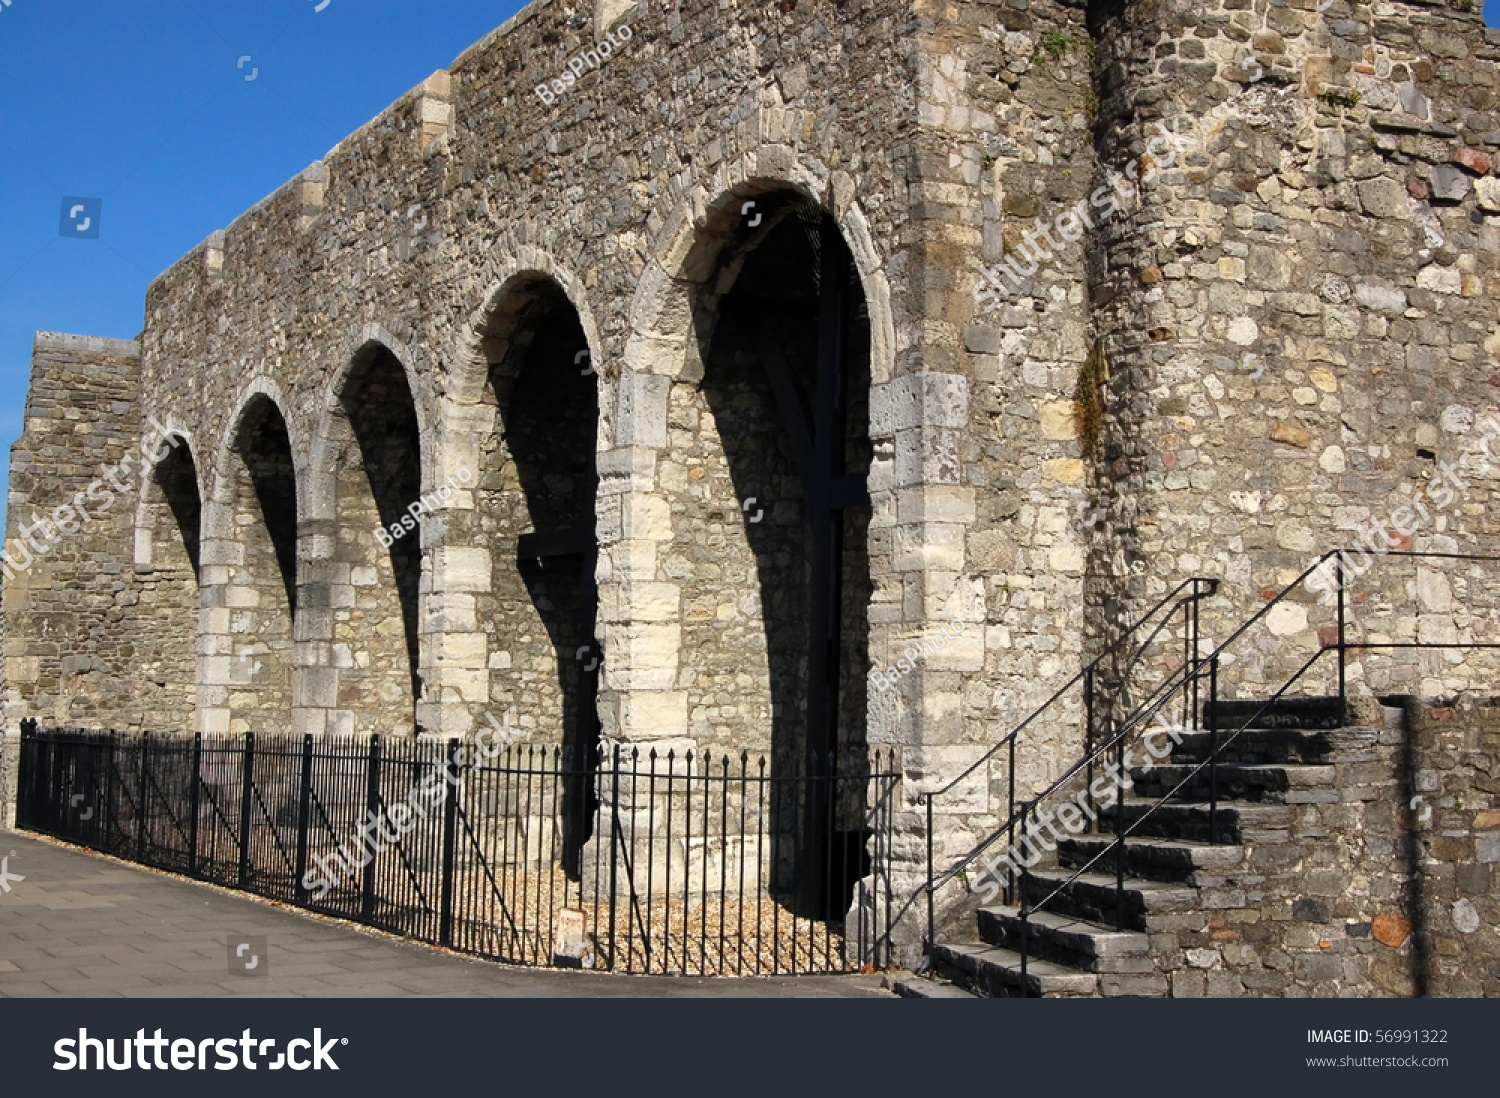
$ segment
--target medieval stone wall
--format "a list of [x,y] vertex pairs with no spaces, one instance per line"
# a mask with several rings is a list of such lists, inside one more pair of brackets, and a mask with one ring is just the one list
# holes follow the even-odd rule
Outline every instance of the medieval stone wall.
[[[1498,466],[1483,454],[1484,424],[1496,409],[1496,264],[1500,235],[1493,161],[1500,139],[1495,67],[1500,37],[1474,13],[1430,2],[1277,6],[1236,1],[1218,5],[1125,5],[1097,16],[1102,162],[1123,171],[1162,124],[1186,140],[1182,154],[1103,235],[1105,262],[1092,289],[1108,366],[1104,437],[1092,468],[1108,514],[1096,530],[1095,560],[1138,565],[1129,589],[1138,606],[1192,573],[1223,578],[1222,597],[1205,606],[1207,631],[1221,637],[1326,552],[1350,544],[1374,521],[1383,547],[1446,553],[1494,552]],[[1493,639],[1495,565],[1397,561],[1364,553],[1351,578],[1352,641],[1468,641]],[[1297,602],[1275,610],[1259,647],[1237,651],[1234,682],[1244,696],[1277,686],[1337,633],[1332,605],[1304,589]],[[1448,652],[1366,654],[1351,670],[1355,689],[1441,693],[1494,676],[1490,654]],[[1329,688],[1331,660],[1308,682]]]
[[[900,887],[917,883],[925,821],[917,798],[979,758],[1140,609],[1193,573],[1226,581],[1203,626],[1218,639],[1361,522],[1385,517],[1469,445],[1495,404],[1497,200],[1494,38],[1475,15],[1420,0],[1366,6],[1298,4],[881,1],[729,6],[532,4],[152,283],[138,359],[116,347],[76,361],[39,342],[29,412],[12,475],[12,515],[62,502],[141,436],[138,393],[191,450],[202,513],[198,553],[173,551],[173,473],[6,590],[9,728],[23,717],[164,730],[469,734],[486,712],[509,712],[538,743],[573,734],[587,578],[565,557],[518,562],[522,534],[585,525],[595,476],[597,635],[605,649],[597,712],[605,738],[668,749],[765,750],[796,743],[806,717],[805,494],[757,338],[771,330],[805,378],[816,312],[807,227],[831,219],[858,289],[844,463],[868,475],[870,506],[846,510],[840,743],[901,749]],[[1444,564],[1368,583],[1364,637],[1463,639],[1492,619],[1484,577]],[[1131,198],[985,309],[978,270],[1021,255],[1035,225],[1087,200],[1144,153],[1159,120],[1187,145]],[[1278,683],[1328,638],[1329,611],[1308,594],[1270,622],[1274,645],[1237,654],[1231,691]],[[1496,470],[1478,470],[1409,535],[1418,549],[1486,550]],[[1481,652],[1361,660],[1356,685],[1437,694],[1490,673]],[[994,762],[938,804],[938,858],[962,852],[996,819],[1010,775]],[[1028,734],[1017,757],[1021,792],[1052,779],[1077,753],[1076,704]],[[865,681],[952,622],[965,627],[886,690]],[[421,497],[438,501],[393,547],[376,537]],[[562,83],[567,62],[610,34],[599,68]],[[80,673],[111,682],[90,694],[67,683]]]

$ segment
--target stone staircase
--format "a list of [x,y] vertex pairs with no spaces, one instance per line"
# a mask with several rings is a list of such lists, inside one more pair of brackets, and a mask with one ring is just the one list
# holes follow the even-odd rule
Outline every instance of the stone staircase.
[[[1226,748],[1219,733],[1217,843],[1210,844],[1209,778],[1207,768],[1152,811],[1148,811],[1210,753],[1210,732],[1186,730],[1168,761],[1132,771],[1134,786],[1120,807],[1127,827],[1147,817],[1125,842],[1124,891],[1117,895],[1113,838],[1115,808],[1100,813],[1100,833],[1066,839],[1030,873],[1027,896],[1033,904],[1052,898],[1029,918],[1027,972],[1022,978],[1020,949],[1023,926],[1017,906],[995,903],[979,908],[974,938],[936,942],[926,980],[906,981],[901,993],[920,998],[925,986],[989,997],[1161,997],[1186,994],[1276,994],[1279,977],[1272,969],[1262,993],[1255,990],[1273,934],[1248,932],[1265,914],[1268,932],[1296,906],[1302,866],[1311,864],[1309,843],[1318,842],[1320,808],[1340,805],[1340,763],[1359,764],[1379,735],[1372,727],[1336,729],[1336,699],[1297,699],[1296,704],[1277,704],[1262,716],[1267,727],[1246,728]],[[1260,708],[1259,702],[1220,702],[1219,724],[1236,730]],[[1070,881],[1075,871],[1098,856],[1092,868]]]

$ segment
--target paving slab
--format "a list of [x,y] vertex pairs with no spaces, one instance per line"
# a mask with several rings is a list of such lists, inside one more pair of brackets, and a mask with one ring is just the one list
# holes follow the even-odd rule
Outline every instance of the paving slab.
[[[55,997],[520,997],[893,998],[876,975],[720,979],[636,976],[507,966],[412,942],[259,898],[118,861],[90,851],[20,833],[0,831],[0,847],[9,858],[9,891],[0,891],[0,998]],[[260,974],[229,971],[229,936],[254,938],[267,955],[255,964]]]

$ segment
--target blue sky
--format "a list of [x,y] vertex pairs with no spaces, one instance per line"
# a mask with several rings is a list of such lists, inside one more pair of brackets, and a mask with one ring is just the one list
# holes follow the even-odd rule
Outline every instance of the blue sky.
[[[311,163],[405,92],[520,10],[522,0],[326,0],[274,0],[8,0],[0,0],[0,461],[0,478],[8,475],[8,448],[20,432],[33,331],[50,330],[129,339],[143,327],[144,291],[150,280],[189,250]],[[97,239],[65,238],[58,233],[63,195],[103,199]],[[1488,0],[1486,21],[1500,23],[1500,0]]]
[[[33,332],[47,330],[130,339],[144,327],[144,289],[177,259],[324,154],[346,136],[521,9],[523,0],[327,0],[255,0],[8,0],[0,0],[0,476],[8,478],[9,448],[21,431]],[[103,199],[98,239],[65,238],[58,232],[63,195]]]

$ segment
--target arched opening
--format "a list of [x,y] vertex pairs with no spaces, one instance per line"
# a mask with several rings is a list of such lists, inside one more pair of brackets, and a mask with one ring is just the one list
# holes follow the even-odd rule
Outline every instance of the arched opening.
[[562,862],[569,876],[576,876],[597,806],[588,773],[599,738],[597,691],[603,654],[596,638],[595,517],[598,396],[589,346],[575,308],[557,284],[540,276],[522,276],[505,290],[484,328],[483,345],[489,372],[484,398],[496,406],[501,429],[482,446],[478,499],[479,534],[492,548],[493,580],[489,594],[481,596],[477,617],[489,634],[493,701],[563,749],[566,770],[573,774],[562,791]]
[[[870,597],[868,473],[873,451],[869,439],[870,333],[868,311],[849,251],[833,221],[813,202],[785,191],[755,198],[756,217],[716,228],[727,240],[694,308],[704,373],[700,388],[719,444],[703,452],[708,480],[726,476],[734,503],[727,535],[714,550],[722,564],[721,590],[700,596],[733,612],[685,615],[683,647],[700,664],[717,663],[704,678],[711,683],[743,681],[749,658],[760,672],[738,693],[741,713],[762,713],[762,728],[745,728],[729,743],[764,743],[766,726],[776,776],[858,777],[865,772]],[[868,870],[862,782],[783,782],[771,806],[774,845],[772,891],[814,918],[841,918],[856,880]],[[726,730],[691,726],[695,738],[723,744]],[[717,490],[708,491],[716,505],[705,524],[726,517]],[[689,699],[690,711],[711,711],[711,696]],[[726,216],[744,212],[736,199]],[[743,612],[748,600],[761,620]]]
[[144,708],[151,714],[151,731],[188,733],[196,728],[196,647],[200,597],[200,547],[202,508],[196,465],[185,438],[171,436],[170,447],[145,480],[136,529],[135,570],[139,590],[130,633],[139,655],[140,678],[150,692]]
[[171,447],[164,458],[154,466],[144,492],[141,520],[138,525],[136,561],[156,574],[180,576],[191,571],[196,608],[196,590],[199,577],[199,553],[202,508],[195,462],[185,440],[176,435],[169,440]]
[[297,602],[296,559],[298,513],[295,470],[288,431],[281,412],[269,398],[256,397],[245,409],[232,444],[230,482],[231,538],[235,546],[222,600],[231,639],[228,684],[229,732],[286,733],[291,730],[293,651],[293,625]]
[[341,390],[335,426],[335,548],[329,586],[332,617],[332,655],[338,671],[337,709],[345,717],[329,730],[412,735],[417,728],[415,706],[420,697],[418,612],[422,554],[422,526],[443,502],[433,491],[422,497],[420,433],[414,400],[401,362],[385,346],[372,342],[357,352]]

